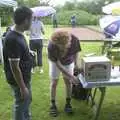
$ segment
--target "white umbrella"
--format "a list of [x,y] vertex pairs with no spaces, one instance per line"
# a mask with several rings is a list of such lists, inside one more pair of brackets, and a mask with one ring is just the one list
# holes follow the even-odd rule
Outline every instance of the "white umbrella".
[[115,2],[110,4],[109,4],[103,7],[102,6],[102,11],[107,14],[111,14],[120,15],[120,2]]
[[101,28],[103,29],[112,23],[118,20],[120,20],[120,16],[117,16],[107,15],[105,16],[101,18],[100,17],[99,23]]
[[103,30],[106,36],[109,36],[109,38],[114,38],[118,39],[119,38],[120,40],[120,16],[114,16],[108,15],[104,17],[99,20],[100,26]]
[[53,7],[47,6],[39,6],[41,7],[37,7],[31,8],[33,12],[33,16],[42,17],[51,15],[56,13],[56,11]]
[[17,2],[13,0],[0,0],[0,7],[17,7]]

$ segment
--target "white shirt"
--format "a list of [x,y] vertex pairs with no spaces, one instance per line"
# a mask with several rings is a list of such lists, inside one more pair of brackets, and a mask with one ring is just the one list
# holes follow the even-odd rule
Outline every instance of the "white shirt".
[[41,39],[43,39],[43,35],[42,30],[43,32],[44,27],[43,23],[39,20],[34,20],[36,21],[32,21],[32,23],[30,31],[30,40]]

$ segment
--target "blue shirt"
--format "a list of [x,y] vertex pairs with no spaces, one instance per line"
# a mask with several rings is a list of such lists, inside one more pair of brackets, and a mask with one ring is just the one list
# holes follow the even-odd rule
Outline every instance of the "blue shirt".
[[9,62],[9,58],[18,58],[20,59],[20,63],[19,64],[23,77],[23,79],[26,84],[30,81],[31,77],[31,70],[32,64],[31,59],[32,61],[30,54],[28,46],[25,39],[23,35],[19,33],[14,31],[11,31],[6,35],[4,44],[3,49],[4,66],[5,73],[8,83],[13,85],[17,85],[17,84],[13,76],[10,66]]

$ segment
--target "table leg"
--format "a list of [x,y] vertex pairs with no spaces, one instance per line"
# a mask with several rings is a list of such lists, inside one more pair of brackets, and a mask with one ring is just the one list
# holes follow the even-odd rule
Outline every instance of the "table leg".
[[101,93],[101,95],[97,109],[95,116],[95,119],[93,120],[98,120],[98,119],[100,112],[103,101],[105,96],[106,88],[107,87],[100,87],[99,89]]
[[89,101],[90,96],[91,98],[91,93],[92,89],[91,87],[88,91],[87,99],[86,100],[88,105]]
[[104,41],[104,43],[102,47],[102,52],[100,53],[104,54],[107,54],[108,50],[112,48],[112,41]]
[[[88,92],[88,95],[86,101],[87,99],[87,105],[90,101],[91,105],[91,107],[95,105],[95,97],[97,89],[96,87],[94,90],[94,92],[91,87]],[[93,95],[92,96],[92,91],[93,91]]]
[[97,93],[97,88],[95,88],[93,96],[93,101],[95,99],[96,91]]

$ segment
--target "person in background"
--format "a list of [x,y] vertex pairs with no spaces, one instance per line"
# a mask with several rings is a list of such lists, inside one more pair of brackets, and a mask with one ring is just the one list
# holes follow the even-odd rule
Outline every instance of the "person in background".
[[71,24],[73,28],[76,27],[76,16],[74,15],[72,16],[71,17]]
[[[44,25],[40,18],[41,17],[35,17],[34,15],[32,23],[30,30],[30,49],[37,52],[37,66],[39,66],[40,73],[43,73],[43,68],[42,67],[43,65],[42,60],[42,56],[43,42],[43,36],[45,33],[44,29]],[[34,69],[35,65],[34,63],[32,72],[34,73]]]
[[55,12],[53,15],[52,13],[52,16],[53,28],[57,28],[58,26],[57,16]]
[[66,89],[66,102],[64,110],[68,113],[72,113],[73,112],[71,104],[71,100],[72,84],[73,83],[75,84],[77,81],[77,76],[76,78],[73,74],[73,71],[75,67],[78,68],[77,60],[78,56],[78,54],[81,50],[80,44],[78,38],[71,34],[66,31],[61,30],[57,30],[59,31],[55,31],[52,35],[50,43],[49,41],[48,49],[49,67],[49,73],[51,81],[50,88],[51,90],[50,95],[51,99],[50,97],[51,102],[50,113],[53,116],[57,116],[58,112],[56,104],[56,90],[60,73],[61,71],[62,73]]
[[9,26],[5,29],[7,30],[3,33],[2,38],[2,44],[3,46],[4,42],[5,37],[7,34],[11,29],[11,27]]
[[30,107],[31,102],[32,98],[31,91],[31,67],[32,69],[31,60],[31,56],[29,50],[29,48],[24,37],[23,32],[29,29],[31,24],[32,15],[32,11],[29,8],[25,7],[19,7],[15,10],[14,15],[14,21],[15,25],[13,29],[9,31],[5,37],[3,49],[4,67],[5,74],[8,82],[13,91],[15,100],[14,110],[14,120],[31,120]]

